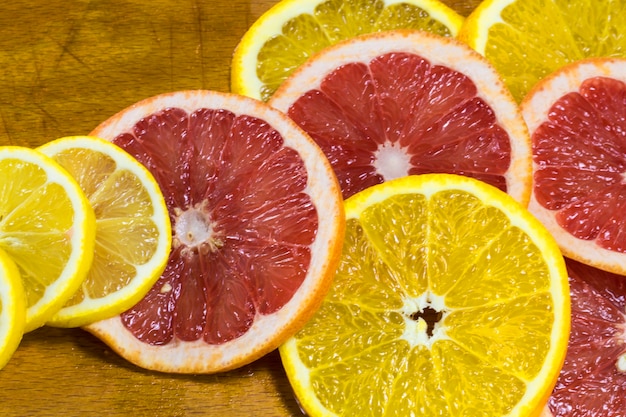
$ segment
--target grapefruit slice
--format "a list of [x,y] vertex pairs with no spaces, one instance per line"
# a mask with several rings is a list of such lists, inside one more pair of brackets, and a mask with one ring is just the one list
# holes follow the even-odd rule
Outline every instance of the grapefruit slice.
[[182,91],[149,98],[130,107],[101,124],[90,134],[112,141],[135,157],[151,171],[164,195],[172,223],[172,249],[166,269],[145,297],[130,309],[118,316],[89,325],[86,329],[102,339],[123,357],[144,368],[166,372],[187,373],[211,373],[236,368],[252,361],[277,347],[302,326],[320,304],[330,284],[340,254],[345,223],[340,188],[329,163],[315,143],[285,115],[259,101],[235,95],[206,91]]
[[617,58],[596,58],[580,61],[562,68],[538,84],[524,100],[521,107],[531,134],[533,150],[534,185],[529,208],[553,234],[566,256],[601,269],[626,275],[626,219],[623,214],[626,209],[626,127],[624,106],[626,94],[626,60]]
[[[569,275],[572,311],[571,331],[567,355],[555,388],[548,404],[550,412],[557,417],[623,416],[626,409],[626,342],[626,281],[624,277],[608,272],[568,259],[567,264]],[[571,410],[576,410],[574,415]]]
[[318,143],[330,160],[341,185],[344,199],[374,184],[412,174],[435,173],[461,174],[482,180],[510,194],[523,205],[527,204],[531,188],[531,150],[529,136],[519,109],[496,72],[485,59],[467,46],[453,39],[418,31],[401,30],[360,36],[331,46],[309,60],[289,77],[269,100],[269,104],[287,113]]

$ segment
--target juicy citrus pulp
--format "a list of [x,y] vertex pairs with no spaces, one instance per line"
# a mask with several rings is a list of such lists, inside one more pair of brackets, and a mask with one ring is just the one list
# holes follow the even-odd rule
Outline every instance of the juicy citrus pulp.
[[49,320],[48,324],[65,327],[76,327],[116,315],[131,307],[142,298],[164,270],[169,254],[171,239],[171,231],[168,211],[158,185],[148,170],[122,149],[107,141],[93,137],[77,136],[61,138],[41,146],[38,150],[53,158],[75,178],[86,195],[96,215],[96,241],[94,258],[90,270],[81,287],[64,306]]
[[588,57],[611,56],[626,56],[626,15],[622,2],[600,0],[562,0],[554,1],[532,0],[485,0],[468,17],[464,22],[458,36],[483,55],[498,69],[518,103],[537,82],[563,65]]
[[172,221],[173,243],[168,265],[159,279],[142,300],[121,315],[86,327],[131,362],[146,368],[179,373],[211,373],[241,366],[272,350],[301,327],[319,305],[330,284],[340,253],[344,227],[344,212],[338,183],[323,153],[288,117],[259,101],[235,95],[206,91],[185,91],[149,98],[132,106],[100,125],[92,134],[112,141],[140,160],[153,174],[164,195]]
[[543,227],[508,195],[477,180],[449,174],[427,174],[398,179],[374,186],[351,197],[345,203],[347,221],[346,234],[341,261],[331,289],[321,307],[303,329],[281,346],[280,352],[289,380],[308,415],[422,415],[523,416],[538,415],[553,387],[565,355],[570,319],[568,284],[564,261],[554,241]]
[[19,345],[23,334],[26,316],[26,299],[19,271],[13,261],[4,251],[0,249],[0,369],[2,369],[10,359]]
[[77,183],[68,172],[52,159],[33,149],[11,146],[0,147],[0,246],[16,264],[20,272],[27,298],[28,309],[26,319],[25,331],[30,331],[46,323],[78,288],[84,279],[92,263],[95,239],[95,215],[87,199]]
[[555,417],[572,417],[572,410],[576,410],[576,415],[585,416],[621,416],[626,408],[626,343],[626,281],[623,276],[611,273],[568,259],[566,259],[570,280],[572,313],[572,326],[567,356],[555,388],[549,401],[549,409]]
[[534,186],[529,209],[539,218],[555,237],[566,256],[600,268],[626,275],[626,242],[623,238],[626,222],[623,216],[626,192],[624,177],[626,170],[626,146],[623,139],[626,126],[624,119],[624,97],[626,93],[626,59],[597,58],[585,60],[563,67],[542,81],[527,97],[522,104],[522,110],[530,131],[533,145]]
[[529,136],[520,111],[495,71],[485,59],[463,44],[452,39],[417,31],[393,31],[377,34],[363,35],[327,48],[292,74],[268,103],[286,113],[318,143],[332,164],[346,198],[367,187],[387,180],[412,174],[439,172],[467,175],[487,182],[507,192],[523,205],[527,204],[531,189],[531,152]]
[[266,12],[253,24],[242,38],[235,51],[231,67],[231,90],[235,93],[241,94],[266,101],[287,77],[310,57],[324,48],[338,42],[361,34],[402,28],[425,30],[444,36],[456,36],[462,22],[463,18],[439,0],[366,0],[283,0]]

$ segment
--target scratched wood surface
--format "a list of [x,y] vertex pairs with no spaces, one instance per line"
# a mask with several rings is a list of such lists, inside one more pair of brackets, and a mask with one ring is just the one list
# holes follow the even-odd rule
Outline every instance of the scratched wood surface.
[[[230,58],[239,39],[257,17],[274,4],[277,0],[151,0],[72,1],[50,0],[46,2],[17,0],[0,4],[0,144],[36,146],[61,136],[85,134],[114,113],[139,100],[163,92],[197,88],[228,91]],[[282,369],[279,356],[276,351],[243,368],[223,374],[183,376],[149,372],[127,363],[96,338],[80,329],[57,329],[45,327],[26,335],[12,359],[0,373],[0,416],[185,416],[297,416],[302,414]],[[479,0],[445,0],[447,4],[466,16]]]

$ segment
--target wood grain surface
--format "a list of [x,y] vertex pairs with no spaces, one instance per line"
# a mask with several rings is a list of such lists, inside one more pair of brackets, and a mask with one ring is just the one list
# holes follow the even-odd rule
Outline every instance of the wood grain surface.
[[[230,59],[238,41],[255,19],[276,2],[267,0],[122,0],[100,1],[77,0],[19,1],[0,4],[0,144],[36,146],[61,136],[86,134],[102,121],[134,102],[162,92],[197,88],[228,91]],[[242,369],[216,375],[171,375],[146,371],[126,362],[96,338],[81,329],[59,329],[44,327],[26,335],[12,359],[0,373],[0,416],[10,417],[41,416],[297,416],[302,414],[283,371],[278,353],[274,352]],[[444,1],[463,15],[467,15],[479,1]]]

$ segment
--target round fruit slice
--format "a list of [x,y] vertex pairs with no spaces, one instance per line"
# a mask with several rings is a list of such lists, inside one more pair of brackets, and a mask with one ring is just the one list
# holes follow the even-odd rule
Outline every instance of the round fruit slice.
[[22,147],[6,146],[0,148],[0,246],[16,264],[20,272],[27,298],[28,307],[25,328],[25,333],[45,324],[77,290],[86,276],[92,262],[95,242],[95,216],[89,202],[77,183],[66,170],[53,160],[38,151]]
[[239,96],[207,91],[185,91],[149,98],[130,107],[100,125],[92,134],[112,141],[133,155],[153,173],[165,197],[172,221],[173,243],[168,265],[158,281],[139,303],[119,316],[86,327],[128,360],[145,368],[168,372],[189,373],[211,373],[239,367],[274,349],[301,327],[320,304],[330,285],[340,254],[345,222],[340,189],[329,163],[314,142],[285,115],[259,101]]
[[622,57],[626,56],[626,16],[622,2],[590,0],[552,1],[536,0],[484,0],[465,20],[457,37],[488,58],[501,74],[516,100],[521,101],[531,88],[540,80],[562,66],[587,57],[609,56]]
[[0,370],[4,367],[10,359],[18,347],[23,335],[27,308],[25,295],[19,271],[13,261],[4,251],[0,249]]
[[164,270],[169,256],[171,243],[171,232],[169,216],[163,196],[153,176],[144,166],[122,149],[107,141],[93,137],[77,136],[61,138],[43,145],[38,149],[62,165],[76,179],[89,200],[96,216],[96,241],[94,259],[88,274],[79,291],[48,321],[49,325],[64,327],[78,327],[121,313],[139,301],[153,285]]
[[279,348],[288,377],[300,402],[308,415],[428,416],[457,415],[514,416],[538,416],[553,389],[566,353],[570,321],[569,291],[564,260],[555,242],[539,222],[508,195],[480,181],[462,176],[446,174],[426,174],[398,179],[374,186],[348,199],[345,204],[347,223],[342,257],[331,289],[320,308],[304,328]]
[[393,31],[380,34],[364,35],[326,49],[297,70],[272,97],[269,104],[285,112],[313,137],[328,157],[338,177],[345,198],[369,186],[397,177],[434,172],[460,174],[480,179],[507,192],[523,205],[527,204],[531,189],[531,148],[526,126],[516,104],[491,66],[483,58],[465,45],[451,39],[416,31]]
[[567,264],[570,280],[572,311],[572,326],[567,356],[555,388],[549,401],[549,408],[552,415],[559,417],[579,416],[583,417],[606,416],[622,416],[626,407],[626,319],[626,280],[622,276],[600,270],[568,259]]
[[362,34],[403,28],[429,31],[444,36],[455,37],[463,21],[463,17],[438,0],[341,0],[337,1],[323,0],[282,0],[265,13],[253,24],[242,38],[234,53],[231,69],[231,91],[266,101],[286,78],[299,66],[317,52],[340,41]]
[[533,148],[534,187],[529,208],[553,234],[566,256],[602,269],[626,275],[626,219],[623,214],[626,206],[626,185],[624,181],[626,170],[626,152],[624,112],[624,97],[626,93],[626,59],[599,58],[581,61],[562,68],[542,81],[523,101],[522,109],[531,133]]

